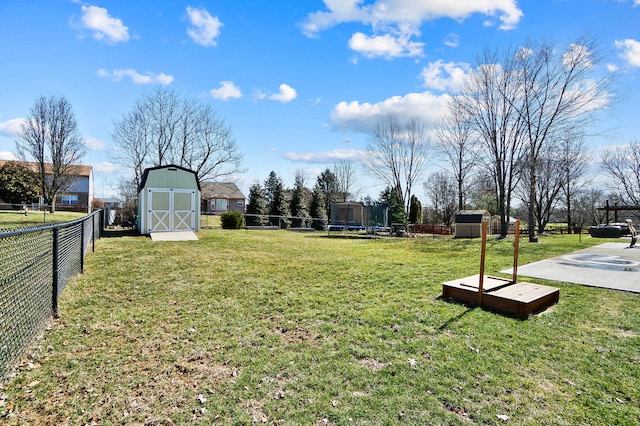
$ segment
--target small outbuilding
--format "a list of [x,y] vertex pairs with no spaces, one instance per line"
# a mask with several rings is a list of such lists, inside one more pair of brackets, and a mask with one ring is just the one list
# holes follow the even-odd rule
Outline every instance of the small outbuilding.
[[138,224],[141,234],[147,234],[154,232],[192,231],[196,232],[200,230],[200,184],[194,171],[175,165],[166,165],[145,169],[138,190]]
[[[486,220],[490,226],[491,215],[487,210],[461,210],[456,214],[455,221],[455,238],[477,238],[482,236],[482,221]],[[488,229],[492,229],[489,225]]]

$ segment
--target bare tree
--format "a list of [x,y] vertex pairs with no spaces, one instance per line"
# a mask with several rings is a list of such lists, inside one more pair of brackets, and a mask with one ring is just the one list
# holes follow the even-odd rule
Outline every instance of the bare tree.
[[439,171],[431,174],[424,184],[424,191],[431,203],[434,214],[435,223],[442,223],[447,226],[451,225],[456,209],[456,185],[455,181],[451,175],[443,171]]
[[546,152],[545,155],[541,155],[536,162],[535,196],[533,200],[533,208],[528,204],[531,202],[530,195],[529,184],[531,180],[529,176],[530,169],[526,167],[522,170],[523,176],[517,192],[519,197],[523,202],[528,212],[534,210],[534,216],[537,226],[538,234],[542,234],[560,200],[559,196],[564,180],[560,178],[563,174],[562,161],[554,152]]
[[29,116],[23,121],[16,143],[16,150],[19,158],[24,161],[34,161],[37,166],[39,188],[52,213],[55,213],[55,200],[57,195],[68,188],[77,174],[77,167],[86,150],[84,140],[80,134],[72,107],[68,100],[64,97],[51,96],[47,98],[43,96],[36,100]]
[[640,141],[636,140],[626,145],[607,150],[603,154],[601,159],[602,163],[602,167],[611,179],[612,186],[617,192],[618,197],[626,201],[626,204],[640,205]]
[[575,221],[573,214],[573,205],[586,182],[584,178],[591,162],[591,156],[581,133],[566,133],[559,144],[556,155],[560,162],[560,170],[562,178],[562,191],[563,201],[567,214],[568,233],[572,233],[572,227]]
[[435,129],[435,135],[440,153],[444,158],[447,164],[447,169],[454,177],[457,183],[458,205],[459,211],[464,209],[466,196],[465,195],[469,183],[468,181],[470,177],[474,173],[480,159],[480,155],[473,129],[471,118],[465,115],[465,111],[458,108],[453,103],[445,112],[439,121]]
[[512,197],[520,176],[519,162],[523,152],[523,125],[522,120],[512,101],[517,95],[518,88],[515,82],[516,71],[512,60],[500,60],[497,53],[486,50],[476,59],[479,65],[465,80],[460,96],[453,97],[450,107],[460,109],[470,119],[474,130],[478,136],[483,155],[483,166],[490,174],[494,182],[497,206],[502,225],[501,236],[506,236],[508,231]]
[[200,180],[216,180],[240,171],[243,157],[234,140],[230,126],[214,112],[210,106],[201,104],[198,100],[182,98],[175,92],[165,87],[159,87],[138,99],[131,111],[125,113],[121,119],[115,122],[112,137],[117,149],[113,154],[114,161],[134,170],[136,184],[139,184],[143,172],[146,167],[174,164],[193,170]]
[[355,164],[349,160],[342,160],[333,164],[333,173],[336,179],[337,189],[341,195],[342,201],[350,201],[356,199],[360,192],[360,188],[357,182],[357,172]]
[[594,74],[593,69],[601,60],[598,47],[595,39],[587,35],[581,38],[562,51],[546,41],[530,41],[515,51],[508,53],[513,60],[514,83],[519,90],[515,92],[509,88],[502,95],[512,103],[521,118],[526,142],[527,156],[529,199],[529,241],[536,241],[533,233],[535,213],[534,208],[536,196],[537,163],[545,149],[545,145],[557,142],[565,132],[586,127],[593,118],[593,114],[608,107],[610,101],[611,73],[598,78]]
[[424,121],[418,118],[413,118],[405,123],[401,123],[397,116],[390,115],[382,118],[378,123],[374,135],[367,148],[367,154],[365,158],[365,164],[369,172],[395,191],[398,197],[402,201],[405,213],[409,210],[411,197],[414,185],[419,181],[424,171],[429,149],[426,127]]

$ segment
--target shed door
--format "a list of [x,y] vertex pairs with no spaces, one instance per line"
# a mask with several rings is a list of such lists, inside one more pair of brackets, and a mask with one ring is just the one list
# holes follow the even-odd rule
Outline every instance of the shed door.
[[147,204],[148,208],[147,217],[147,232],[179,231],[186,230],[195,230],[196,210],[196,190],[183,189],[148,188],[148,193]]

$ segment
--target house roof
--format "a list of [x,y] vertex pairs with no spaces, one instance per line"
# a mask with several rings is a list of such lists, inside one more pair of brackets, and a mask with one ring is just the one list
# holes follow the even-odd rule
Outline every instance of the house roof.
[[[91,176],[92,170],[92,166],[84,165],[75,165],[71,167],[72,175],[77,176],[87,177]],[[14,160],[0,160],[0,167],[11,161],[19,163],[23,165],[33,172],[37,173],[38,169],[38,162],[29,162]],[[45,163],[45,173],[51,174],[51,169],[52,165],[49,163]]]
[[201,182],[201,199],[245,199],[244,195],[234,183],[226,182],[228,183],[216,182]]

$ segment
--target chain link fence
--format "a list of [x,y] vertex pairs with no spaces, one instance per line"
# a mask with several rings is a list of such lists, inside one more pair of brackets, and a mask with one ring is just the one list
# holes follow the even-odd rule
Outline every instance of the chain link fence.
[[69,222],[43,226],[0,231],[0,384],[4,381],[7,375],[22,355],[27,347],[44,327],[50,317],[58,315],[58,300],[64,289],[71,279],[84,270],[84,257],[90,247],[93,251],[95,239],[100,238],[100,232],[103,227],[103,218],[102,211],[97,211],[84,218]]

